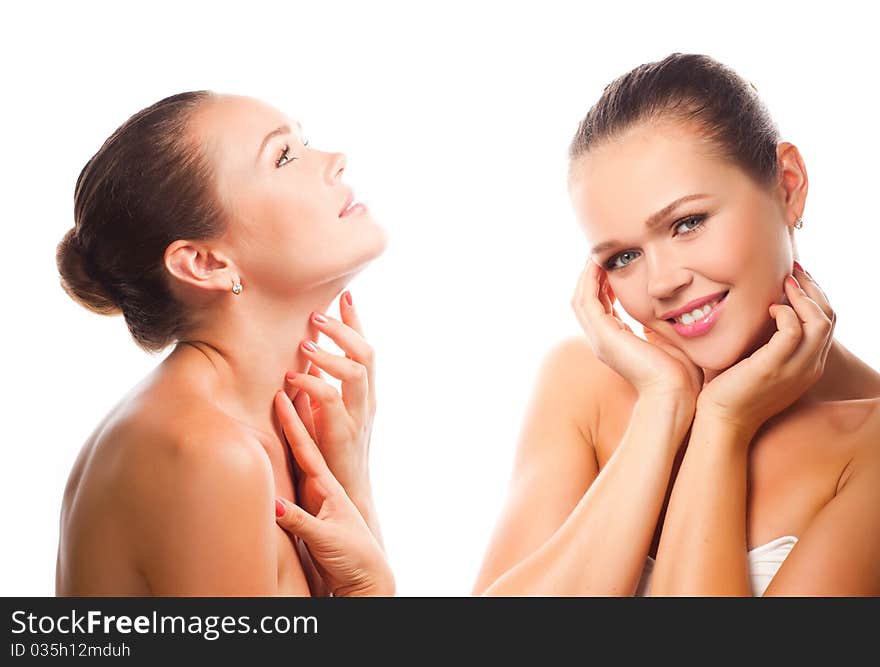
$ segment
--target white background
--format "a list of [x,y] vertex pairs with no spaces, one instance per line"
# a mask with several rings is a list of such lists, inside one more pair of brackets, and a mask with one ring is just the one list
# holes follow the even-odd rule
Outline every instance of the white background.
[[83,440],[116,400],[162,359],[137,349],[120,318],[102,318],[79,307],[60,290],[54,262],[55,245],[71,224],[75,177],[108,135],[132,113],[171,93],[200,88],[258,96],[302,123],[313,146],[346,152],[347,180],[391,234],[387,252],[352,283],[352,292],[378,356],[379,407],[373,437],[373,480],[389,554],[402,595],[468,595],[505,494],[519,425],[540,358],[555,341],[579,330],[568,303],[587,251],[570,209],[565,188],[566,148],[579,120],[612,79],[642,62],[658,60],[674,51],[706,53],[733,67],[757,86],[787,139],[799,145],[812,182],[799,243],[803,264],[823,286],[838,314],[837,339],[872,366],[880,369],[874,271],[878,243],[876,94],[878,55],[875,23],[862,13],[862,3],[836,2],[820,10],[807,3],[645,3],[529,3],[252,2],[229,6],[213,3],[30,3],[2,11],[0,41],[4,88],[0,129],[3,236],[2,423],[0,502],[2,517],[1,595],[53,595],[60,500],[69,469]]

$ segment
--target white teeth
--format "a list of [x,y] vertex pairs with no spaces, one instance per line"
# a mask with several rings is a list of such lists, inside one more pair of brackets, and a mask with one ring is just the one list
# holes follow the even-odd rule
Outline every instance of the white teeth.
[[720,300],[715,300],[704,305],[703,307],[695,309],[692,311],[676,317],[674,321],[685,324],[691,324],[706,317],[711,310]]

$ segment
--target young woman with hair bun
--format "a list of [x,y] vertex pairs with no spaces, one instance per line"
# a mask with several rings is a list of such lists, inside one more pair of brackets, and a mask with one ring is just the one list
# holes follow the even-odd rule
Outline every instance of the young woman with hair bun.
[[[116,130],[83,168],[75,187],[74,225],[56,248],[62,286],[75,300],[99,314],[122,314],[136,344],[153,353],[174,346],[160,364],[113,407],[87,440],[71,472],[63,500],[56,580],[58,595],[391,595],[395,584],[384,553],[370,485],[368,455],[375,400],[373,355],[346,284],[385,250],[386,234],[343,180],[346,156],[309,147],[298,124],[267,104],[248,97],[197,91],[170,96],[136,113]],[[320,333],[334,341],[346,356],[331,354],[316,345]],[[339,294],[340,320],[324,314]],[[324,379],[322,371],[341,380],[342,395]]]

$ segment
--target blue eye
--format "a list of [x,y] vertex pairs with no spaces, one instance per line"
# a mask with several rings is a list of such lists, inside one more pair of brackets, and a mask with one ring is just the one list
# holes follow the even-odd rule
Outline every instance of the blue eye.
[[[684,231],[679,232],[679,236],[695,233],[702,225],[707,216],[706,214],[697,214],[679,220],[673,225],[673,229],[686,225],[693,224],[693,226],[684,228]],[[617,260],[628,256],[635,255],[637,251],[627,250],[614,256],[605,263],[604,268],[608,271],[613,271],[628,266],[633,260],[631,259],[622,264],[618,264]]]
[[674,227],[676,227],[690,223],[697,223],[693,226],[680,234],[687,234],[691,233],[696,230],[703,221],[705,219],[705,215],[694,215],[677,222]]
[[608,270],[614,270],[618,268],[622,268],[628,265],[632,260],[628,261],[623,264],[616,264],[615,260],[621,259],[627,256],[635,255],[634,251],[626,251],[623,253],[621,253],[613,257],[605,267]]

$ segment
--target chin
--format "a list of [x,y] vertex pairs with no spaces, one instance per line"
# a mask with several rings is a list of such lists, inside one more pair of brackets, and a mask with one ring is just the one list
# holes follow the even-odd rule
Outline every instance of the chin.
[[[728,338],[719,336],[713,340],[711,334],[702,343],[686,345],[679,348],[687,354],[694,364],[707,371],[714,371],[719,373],[735,365],[752,354],[766,343],[776,330],[775,323],[771,318],[768,326],[758,326],[750,332],[729,332]],[[719,331],[714,333],[723,333]]]
[[685,353],[692,363],[705,371],[713,371],[720,372],[735,364],[739,356],[731,352],[722,354],[720,349],[709,349],[697,351],[676,345],[681,351]]
[[359,255],[362,262],[368,263],[382,255],[387,247],[389,240],[387,232],[382,228],[376,225],[369,229],[370,233],[363,238],[360,247]]
[[384,253],[388,243],[387,233],[377,226],[367,234],[358,237],[356,241],[352,239],[350,250],[342,261],[332,273],[336,275],[348,275],[352,276],[358,274],[376,259]]
[[382,227],[378,225],[375,225],[376,233],[376,247],[375,256],[377,257],[383,253],[387,247],[390,239],[387,231]]
[[736,358],[721,359],[717,356],[704,359],[691,359],[695,364],[705,371],[712,371],[718,373],[722,372],[727,369],[736,364],[739,359],[738,357]]

